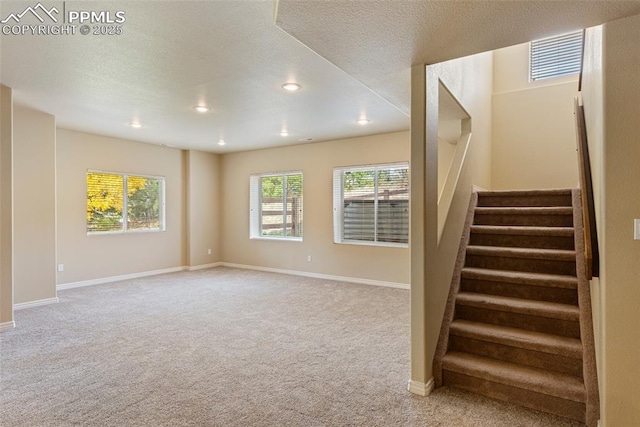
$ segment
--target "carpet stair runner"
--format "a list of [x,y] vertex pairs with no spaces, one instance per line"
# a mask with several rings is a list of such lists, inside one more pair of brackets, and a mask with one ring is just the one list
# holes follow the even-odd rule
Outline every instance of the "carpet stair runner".
[[460,250],[459,257],[434,363],[436,386],[450,386],[579,421],[591,426],[597,423],[599,413],[589,289],[584,273],[581,217],[579,193],[575,190],[536,190],[532,191],[491,192],[474,193]]

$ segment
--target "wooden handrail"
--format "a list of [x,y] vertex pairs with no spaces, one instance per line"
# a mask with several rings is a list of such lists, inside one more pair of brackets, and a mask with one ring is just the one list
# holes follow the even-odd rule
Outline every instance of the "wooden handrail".
[[595,277],[599,277],[599,253],[595,215],[595,210],[592,179],[585,119],[584,112],[584,108],[579,97],[576,97],[574,104],[576,125],[577,145],[582,205],[582,213],[584,228],[584,234],[586,278],[589,280]]

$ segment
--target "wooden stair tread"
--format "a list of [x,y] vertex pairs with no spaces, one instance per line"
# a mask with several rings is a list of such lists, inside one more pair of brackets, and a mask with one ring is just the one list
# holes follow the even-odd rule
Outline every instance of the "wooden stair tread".
[[552,227],[530,226],[507,226],[485,225],[471,225],[471,233],[484,234],[520,235],[535,236],[542,236],[546,237],[551,236],[559,236],[566,237],[573,236],[574,232],[574,227]]
[[525,285],[554,287],[572,289],[577,289],[578,279],[574,276],[540,273],[512,271],[468,267],[464,267],[461,272],[461,277],[465,279],[491,281],[500,282],[516,283]]
[[572,215],[573,211],[572,207],[535,207],[476,207],[475,210],[476,216],[477,214],[484,215]]
[[499,257],[527,258],[566,261],[571,261],[575,262],[576,250],[550,249],[527,248],[490,246],[468,245],[467,248],[467,254],[475,255]]
[[484,309],[529,315],[564,320],[575,321],[579,321],[579,309],[577,306],[551,302],[530,300],[486,294],[482,294],[467,292],[460,292],[456,297],[456,305],[480,308]]
[[449,352],[442,359],[442,369],[474,377],[552,396],[577,402],[584,403],[586,399],[586,392],[581,379],[568,375],[524,366],[461,352]]
[[559,336],[545,333],[489,324],[459,319],[452,322],[450,328],[450,333],[457,336],[479,340],[488,342],[564,356],[578,359],[582,359],[582,345],[579,339]]

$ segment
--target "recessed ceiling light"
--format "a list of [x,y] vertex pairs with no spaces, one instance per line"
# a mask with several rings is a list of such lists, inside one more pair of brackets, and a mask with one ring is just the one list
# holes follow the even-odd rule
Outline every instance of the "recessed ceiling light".
[[141,123],[140,123],[136,121],[132,122],[131,121],[130,126],[133,128],[138,129],[142,127]]
[[194,106],[193,109],[200,113],[205,113],[211,110],[210,109],[210,108],[204,105],[196,105],[198,106]]
[[283,129],[280,133],[280,136],[284,137],[289,136],[289,135],[288,131],[284,130]]
[[282,85],[282,88],[288,91],[292,91],[291,92],[299,90],[301,87],[299,84],[290,82]]
[[362,119],[357,120],[357,123],[361,125],[365,125],[369,123],[371,121],[365,118],[360,118]]
[[223,140],[219,140],[218,145],[222,146],[226,145],[226,142]]

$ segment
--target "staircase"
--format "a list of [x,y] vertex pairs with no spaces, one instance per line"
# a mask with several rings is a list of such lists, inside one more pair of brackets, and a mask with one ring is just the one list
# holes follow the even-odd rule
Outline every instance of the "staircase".
[[594,427],[599,417],[599,409],[588,281],[584,274],[580,195],[577,190],[547,190],[542,191],[486,192],[474,193],[468,216],[434,364],[436,386],[450,386],[579,421]]

